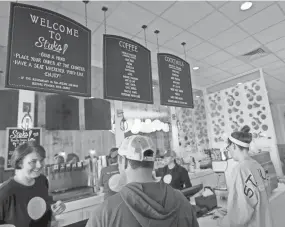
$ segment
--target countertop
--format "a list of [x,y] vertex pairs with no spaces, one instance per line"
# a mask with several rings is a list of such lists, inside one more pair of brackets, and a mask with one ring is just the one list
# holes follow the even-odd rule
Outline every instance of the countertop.
[[[275,189],[272,193],[269,200],[272,214],[272,216],[274,223],[274,227],[284,227],[284,220],[283,216],[284,216],[283,212],[285,200],[285,185],[283,184],[278,184],[278,188]],[[211,216],[208,216],[204,217],[198,218],[198,220],[200,227],[219,227],[219,226],[216,219],[215,221]],[[227,204],[218,204],[218,206],[223,207]]]

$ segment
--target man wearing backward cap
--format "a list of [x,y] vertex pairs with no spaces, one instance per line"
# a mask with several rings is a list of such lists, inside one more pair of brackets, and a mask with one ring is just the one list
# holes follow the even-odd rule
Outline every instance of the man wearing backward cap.
[[116,178],[117,184],[110,185],[118,185],[117,189],[118,193],[110,197],[103,203],[96,207],[92,213],[87,226],[98,227],[124,227],[128,226],[133,227],[185,227],[183,226],[199,227],[194,209],[184,195],[178,190],[173,189],[172,187],[162,181],[157,182],[153,177],[153,172],[155,157],[155,148],[152,140],[148,137],[138,135],[134,135],[124,139],[118,151],[118,159],[120,175],[115,175],[111,178]]

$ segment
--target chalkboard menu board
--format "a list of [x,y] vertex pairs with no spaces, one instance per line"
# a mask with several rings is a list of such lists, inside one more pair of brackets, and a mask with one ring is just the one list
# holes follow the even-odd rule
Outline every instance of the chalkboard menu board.
[[108,99],[125,101],[142,103],[153,104],[153,99],[152,77],[151,68],[151,54],[149,50],[140,44],[129,39],[123,37],[111,35],[104,35],[103,55],[104,75],[104,98]]
[[73,95],[91,97],[91,31],[87,28],[72,19],[46,9],[19,3],[11,3],[10,14],[10,20],[7,64],[6,87],[12,88],[57,93],[63,93]]
[[26,131],[26,130],[18,128],[7,128],[7,136],[6,145],[7,149],[6,152],[5,165],[5,169],[12,169],[11,162],[11,158],[14,151],[16,147],[28,141],[35,141],[39,144],[41,144],[41,128],[32,128]]
[[160,53],[156,56],[158,56],[158,69],[159,75],[160,93],[161,105],[172,106],[187,108],[194,108],[193,102],[193,98],[191,80],[190,66],[187,62],[180,58],[176,56],[169,54],[164,53]]

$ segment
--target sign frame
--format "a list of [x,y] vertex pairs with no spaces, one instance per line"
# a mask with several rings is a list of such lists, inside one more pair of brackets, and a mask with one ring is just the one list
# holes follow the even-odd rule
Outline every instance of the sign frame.
[[[153,89],[152,72],[151,51],[141,44],[127,38],[120,36],[108,34],[104,34],[103,37],[103,82],[104,86],[103,87],[103,91],[104,99],[106,99],[118,101],[132,102],[137,103],[150,104],[154,104]],[[127,98],[121,97],[115,97],[108,95],[107,86],[107,68],[106,57],[107,59],[106,40],[108,38],[110,38],[122,40],[129,42],[135,43],[136,45],[145,50],[149,53],[149,60],[148,58],[149,64],[149,71],[150,91],[150,100],[144,100],[146,101],[139,99],[138,100],[125,97]]]
[[[4,169],[7,170],[13,170],[13,168],[11,167],[7,167],[8,165],[9,149],[9,134],[10,136],[9,132],[13,130],[20,130],[25,131],[24,129],[17,127],[7,127],[6,130],[6,139],[5,154],[5,158]],[[39,142],[40,146],[42,142],[42,128],[40,127],[34,127],[29,129],[26,131],[31,130],[39,130],[40,135],[39,137],[40,143]]]
[[[172,107],[190,108],[193,109],[194,107],[193,90],[191,76],[191,72],[190,65],[188,62],[181,58],[172,54],[166,53],[157,53],[158,75],[159,77],[160,99],[160,105]],[[176,59],[181,61],[188,66],[189,80],[189,86],[191,90],[190,91],[192,99],[192,103],[189,104],[191,105],[185,105],[177,103],[170,103],[164,100],[162,96],[162,88],[163,88],[162,84],[163,76],[161,71],[160,68],[161,63],[160,62],[160,57],[162,56],[167,56],[172,57]]]
[[[91,39],[91,30],[78,22],[68,17],[53,11],[36,6],[15,2],[11,2],[10,5],[9,24],[8,35],[7,56],[6,67],[5,84],[5,88],[19,89],[24,90],[28,90],[40,92],[52,93],[68,95],[84,97],[91,97],[91,70],[92,66],[91,62],[91,46],[92,48]],[[12,65],[12,57],[13,44],[12,39],[13,35],[15,11],[15,7],[19,7],[26,8],[39,11],[50,14],[53,16],[58,17],[69,22],[74,24],[82,30],[86,30],[88,38],[88,45],[90,48],[88,48],[88,59],[86,73],[86,90],[83,92],[77,92],[53,89],[54,88],[43,88],[31,86],[23,85],[12,84],[10,81],[11,77],[10,73]],[[19,74],[15,76],[20,76]]]

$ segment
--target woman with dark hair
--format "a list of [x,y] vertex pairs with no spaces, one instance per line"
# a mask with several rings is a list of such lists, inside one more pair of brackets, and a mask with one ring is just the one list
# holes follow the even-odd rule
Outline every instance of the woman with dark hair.
[[229,226],[233,227],[237,226],[260,227],[272,227],[272,221],[269,209],[269,202],[266,187],[269,186],[265,171],[259,163],[250,157],[249,153],[249,149],[252,139],[252,135],[248,126],[244,126],[240,131],[233,132],[228,139],[228,144],[227,149],[234,160],[238,162],[237,166],[233,170],[231,176],[232,181],[229,186],[229,191],[227,209],[227,214],[223,219],[219,219],[220,226],[228,227]]
[[170,185],[175,189],[182,190],[182,189],[192,187],[192,185],[187,170],[176,162],[176,153],[173,151],[168,151],[164,156],[167,165],[165,167],[157,169],[156,172],[156,177],[161,177],[161,180]]
[[0,224],[11,224],[17,227],[45,227],[50,226],[53,215],[61,214],[65,209],[65,205],[60,201],[52,205],[52,198],[48,193],[48,181],[46,177],[41,174],[44,166],[44,160],[46,156],[45,149],[41,146],[34,142],[27,142],[17,147],[12,156],[11,163],[15,171],[15,176],[3,183],[0,188]]

